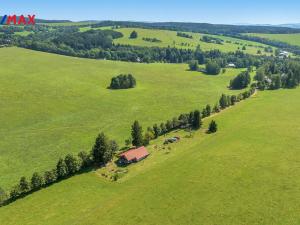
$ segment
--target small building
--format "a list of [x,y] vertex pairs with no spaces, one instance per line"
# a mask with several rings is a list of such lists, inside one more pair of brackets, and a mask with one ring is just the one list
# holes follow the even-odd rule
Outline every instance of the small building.
[[138,162],[144,159],[150,155],[150,154],[144,146],[137,148],[128,150],[128,151],[121,153],[120,156],[119,162],[123,164],[127,164],[134,163]]
[[280,51],[279,56],[279,58],[283,59],[284,58],[288,58],[289,56],[289,52],[285,51]]
[[171,137],[173,138],[169,138],[164,141],[165,146],[166,145],[170,143],[174,143],[179,141],[180,139],[180,137]]
[[237,66],[233,63],[230,63],[226,66],[229,68],[235,68]]

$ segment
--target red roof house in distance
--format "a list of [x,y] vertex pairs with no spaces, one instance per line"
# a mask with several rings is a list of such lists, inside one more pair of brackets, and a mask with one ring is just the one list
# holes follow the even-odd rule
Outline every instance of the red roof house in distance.
[[144,146],[138,148],[127,150],[129,151],[124,152],[121,154],[120,155],[120,161],[123,163],[129,164],[131,163],[138,162],[146,158],[150,154]]

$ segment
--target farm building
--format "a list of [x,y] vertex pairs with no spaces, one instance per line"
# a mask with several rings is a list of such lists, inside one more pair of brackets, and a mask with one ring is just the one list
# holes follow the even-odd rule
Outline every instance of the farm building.
[[226,66],[229,68],[235,68],[237,66],[233,63],[230,63]]
[[279,56],[279,58],[283,59],[284,58],[288,58],[289,56],[289,52],[285,51],[280,51]]
[[119,162],[124,164],[128,164],[138,162],[146,158],[150,154],[144,146],[137,148],[128,150],[128,151],[122,153],[120,156]]

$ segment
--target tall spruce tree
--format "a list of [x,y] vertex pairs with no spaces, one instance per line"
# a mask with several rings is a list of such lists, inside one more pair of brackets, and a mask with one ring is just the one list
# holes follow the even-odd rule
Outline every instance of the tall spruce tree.
[[194,129],[198,129],[201,128],[202,124],[201,114],[199,110],[195,110],[197,111],[194,111],[194,116],[193,116],[194,118],[193,123],[192,125]]
[[101,133],[100,133],[96,139],[95,143],[92,150],[92,154],[93,160],[96,164],[100,164],[107,163],[109,159],[108,154],[109,156],[108,152],[110,151],[110,144],[108,139],[103,132]]
[[209,133],[213,133],[217,132],[217,124],[213,119],[209,125],[208,133],[209,131]]
[[132,39],[136,39],[138,36],[138,34],[135,30],[131,32],[130,37]]
[[159,137],[161,133],[160,126],[159,128],[157,124],[154,124],[153,129],[155,138]]
[[165,124],[163,123],[160,124],[161,132],[162,136],[163,135],[167,133],[167,129]]
[[188,117],[188,121],[189,125],[193,126],[192,125],[194,120],[194,112],[193,111],[189,113]]
[[206,112],[207,116],[210,116],[212,111],[211,107],[208,103],[208,105],[206,105]]
[[224,94],[223,93],[219,101],[219,106],[220,104],[221,109],[225,109],[228,105],[227,98],[228,97]]
[[132,144],[137,147],[139,147],[143,145],[143,133],[142,128],[139,123],[138,121],[135,121],[132,126],[131,130],[132,140]]

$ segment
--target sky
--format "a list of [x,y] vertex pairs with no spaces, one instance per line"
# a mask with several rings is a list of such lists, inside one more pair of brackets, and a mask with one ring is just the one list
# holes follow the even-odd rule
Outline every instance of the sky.
[[222,0],[162,0],[73,0],[26,0],[22,1],[10,0],[5,0],[0,2],[0,15],[18,14],[17,15],[35,14],[37,18],[46,19],[63,19],[75,21],[90,20],[120,20],[158,22],[202,22],[222,24],[273,24],[300,23],[300,0],[294,0]]

